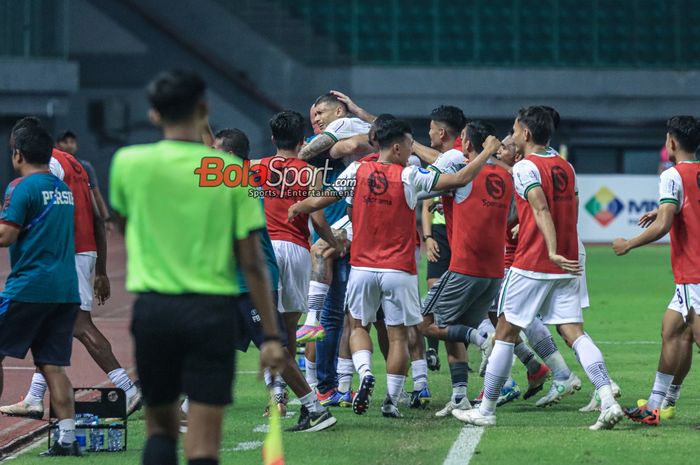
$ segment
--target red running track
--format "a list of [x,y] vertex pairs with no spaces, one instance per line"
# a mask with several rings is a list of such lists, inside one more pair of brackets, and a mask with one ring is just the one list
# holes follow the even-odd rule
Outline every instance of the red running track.
[[[125,251],[122,237],[117,234],[112,234],[109,240],[108,253],[108,274],[111,284],[111,298],[102,306],[94,306],[93,311],[94,322],[111,343],[115,356],[134,379],[134,366],[132,342],[128,329],[133,297],[124,289],[125,271]],[[3,364],[4,370],[4,389],[0,398],[1,405],[18,402],[27,392],[34,370],[31,354],[24,360],[6,358]],[[48,392],[45,401],[45,420],[34,420],[0,416],[0,452],[8,452],[47,426],[48,404]],[[74,387],[99,387],[111,385],[106,375],[95,363],[81,344],[74,340],[72,360],[72,365],[67,371]],[[10,268],[8,251],[0,251],[0,280],[2,288]]]

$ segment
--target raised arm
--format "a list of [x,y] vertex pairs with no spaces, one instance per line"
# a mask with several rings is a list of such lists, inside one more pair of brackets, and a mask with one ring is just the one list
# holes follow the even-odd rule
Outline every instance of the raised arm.
[[428,164],[432,164],[436,161],[440,154],[440,152],[436,150],[426,146],[414,140],[412,147],[412,152],[417,156],[424,162]]
[[361,134],[339,141],[332,146],[329,153],[331,158],[336,159],[348,157],[357,157],[367,155],[373,152],[374,149],[368,140],[368,136],[365,134]]
[[477,157],[456,173],[441,174],[433,189],[436,191],[442,191],[465,186],[471,182],[475,178],[492,155],[495,154],[500,146],[500,142],[495,136],[489,136],[484,143],[482,152]]
[[335,90],[331,90],[330,94],[331,93],[347,106],[349,112],[352,113],[362,120],[370,124],[371,124],[375,121],[376,117],[357,105],[350,97],[343,93]]
[[[328,223],[322,210],[318,210],[309,214],[314,229],[318,234],[331,248],[338,249],[340,248],[337,239]],[[322,181],[322,172],[316,169],[315,178],[310,189],[310,197],[313,198],[322,197],[323,190]]]
[[310,142],[304,146],[298,154],[298,158],[302,160],[309,160],[332,148],[336,142],[336,140],[328,134],[324,133],[320,133]]
[[629,240],[621,238],[615,239],[613,243],[613,250],[618,256],[627,254],[631,250],[656,241],[667,235],[672,226],[676,211],[676,205],[673,203],[662,203],[659,208],[653,223],[639,235]]

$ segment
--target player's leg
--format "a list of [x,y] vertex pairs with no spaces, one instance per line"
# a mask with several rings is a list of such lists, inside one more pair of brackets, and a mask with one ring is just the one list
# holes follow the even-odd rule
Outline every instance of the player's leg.
[[425,408],[430,402],[431,398],[431,394],[428,388],[428,366],[423,337],[416,326],[408,327],[408,340],[411,364],[411,370],[413,385],[410,404],[410,408]]
[[[426,359],[428,364],[428,368],[432,371],[439,371],[440,367],[439,350],[439,339],[432,337],[426,337],[427,341]],[[430,290],[437,281],[439,277],[433,278],[427,278],[427,289]]]
[[[528,370],[528,376],[529,386],[525,398],[529,398],[539,391],[549,375],[549,370],[551,370],[553,380],[560,385],[566,386],[574,381],[572,377],[572,372],[566,363],[555,342],[550,332],[540,319],[536,318],[523,332],[526,336],[530,345],[534,351],[544,362],[548,370],[541,370],[543,373],[535,373],[531,376]],[[543,397],[542,404],[547,404],[547,400]]]
[[352,406],[354,413],[361,415],[367,411],[375,385],[375,378],[372,372],[372,342],[369,332],[370,324],[376,320],[376,313],[381,301],[381,289],[378,277],[379,273],[370,271],[351,269],[348,281],[346,303],[353,320],[349,341],[354,366],[360,377],[360,384],[358,390],[353,397]]
[[389,341],[387,327],[385,321],[385,317],[384,312],[381,305],[377,312],[376,320],[373,325],[377,332],[377,340],[379,347],[381,353],[385,361],[388,359],[389,349]]
[[679,356],[678,366],[661,407],[660,412],[660,419],[665,420],[674,418],[676,413],[676,404],[680,396],[682,385],[691,368],[692,362],[692,355],[693,341],[692,328],[689,326],[685,331],[683,335],[681,346],[678,352]]
[[326,297],[321,316],[321,324],[324,328],[325,336],[322,340],[316,341],[316,361],[319,397],[325,405],[350,407],[352,402],[352,395],[350,388],[354,371],[348,342],[350,326],[345,320],[345,298],[350,267],[348,258],[344,257],[334,261],[332,268],[332,283]]
[[453,410],[468,410],[471,406],[467,397],[468,383],[468,373],[469,367],[467,361],[467,352],[464,344],[457,342],[446,342],[445,347],[448,355],[448,359],[452,388],[451,398],[446,404],[444,408],[436,412],[436,417],[445,417],[450,415]]
[[323,258],[323,253],[327,247],[327,243],[320,239],[312,245],[310,252],[311,260],[311,271],[308,296],[308,311],[303,326],[297,330],[297,339],[302,344],[324,338],[324,328],[321,323],[322,313],[332,280],[333,270],[333,260],[328,258]]

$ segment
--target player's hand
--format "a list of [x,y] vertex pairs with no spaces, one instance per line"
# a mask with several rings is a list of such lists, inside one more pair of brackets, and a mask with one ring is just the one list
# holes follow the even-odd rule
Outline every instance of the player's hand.
[[581,275],[581,268],[578,260],[570,260],[560,255],[556,254],[550,254],[549,259],[556,265],[560,268],[568,273],[577,275]]
[[426,246],[427,259],[431,262],[437,262],[440,255],[440,251],[438,243],[432,238],[427,238],[425,242]]
[[336,97],[336,98],[347,106],[349,112],[356,115],[362,112],[362,109],[358,105],[354,103],[350,97],[343,93],[335,90],[331,90],[330,93]]
[[263,343],[260,347],[260,367],[259,378],[261,378],[263,372],[266,368],[269,369],[272,374],[277,374],[281,372],[285,361],[285,351],[279,340],[270,340]]
[[296,203],[291,205],[288,210],[288,221],[291,221],[302,212],[298,210],[299,202]]
[[94,295],[97,300],[98,305],[103,305],[109,299],[111,294],[110,281],[106,275],[96,275],[94,282]]
[[501,146],[501,142],[497,137],[493,136],[488,136],[485,141],[483,145],[483,150],[491,154],[495,154]]
[[516,224],[511,230],[511,233],[514,239],[517,239],[519,235],[519,228],[520,224]]
[[641,216],[639,220],[638,225],[643,228],[646,228],[652,224],[656,219],[658,215],[658,209],[655,209],[655,210],[648,212]]
[[613,250],[617,256],[621,256],[627,254],[630,250],[627,239],[622,238],[618,238],[613,241],[612,246]]

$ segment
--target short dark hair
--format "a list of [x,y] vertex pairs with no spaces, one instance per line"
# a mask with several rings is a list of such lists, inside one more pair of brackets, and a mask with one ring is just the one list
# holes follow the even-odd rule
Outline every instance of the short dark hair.
[[234,154],[244,159],[249,159],[250,151],[250,143],[248,137],[242,130],[235,128],[228,128],[218,131],[215,135],[215,139],[222,139],[222,147],[224,151]]
[[66,140],[67,139],[76,139],[77,141],[77,137],[75,133],[69,130],[63,133],[57,138],[57,142],[61,142]]
[[327,93],[318,97],[314,102],[314,106],[324,103],[335,106],[342,106],[347,113],[349,111],[347,105],[343,102],[339,100],[336,96],[331,93]]
[[685,115],[681,115],[679,116],[674,116],[667,121],[667,131],[678,143],[685,152],[696,153],[700,145],[700,123],[696,117]]
[[467,122],[467,120],[462,110],[454,106],[442,105],[431,111],[430,118],[433,121],[439,122],[446,125],[453,135],[457,135],[458,136],[465,126]]
[[554,132],[554,124],[550,112],[541,106],[530,106],[519,110],[517,117],[517,121],[528,129],[532,135],[533,143],[540,145],[544,145],[549,142]]
[[30,164],[35,165],[44,165],[48,164],[51,158],[54,144],[51,135],[42,126],[24,125],[13,131],[13,151],[18,150],[26,161]]
[[289,150],[296,148],[298,144],[302,142],[304,138],[304,126],[305,122],[303,117],[300,113],[293,111],[282,111],[273,116],[269,122],[273,138],[274,143],[278,149]]
[[495,135],[495,130],[494,126],[486,122],[478,120],[474,120],[466,124],[467,137],[477,153],[483,151],[483,144],[488,136]]
[[44,127],[41,121],[38,117],[34,116],[25,116],[15,122],[11,131],[11,134],[14,134],[18,130],[22,128],[29,127]]
[[186,120],[192,116],[197,105],[204,96],[206,89],[206,83],[194,72],[178,70],[168,70],[160,73],[150,82],[147,88],[148,99],[150,104],[160,115],[165,122],[178,122]]
[[560,115],[557,110],[550,106],[546,106],[544,105],[540,107],[549,112],[553,122],[555,132],[558,128],[560,121]]
[[382,127],[389,121],[397,119],[393,114],[383,113],[376,117],[372,124],[368,133],[368,140],[370,144],[377,142],[376,132],[378,128]]
[[412,129],[410,125],[407,121],[398,119],[391,119],[386,121],[375,129],[377,143],[379,144],[380,148],[384,149],[389,147],[393,144],[399,142],[404,138],[406,134],[412,134]]

